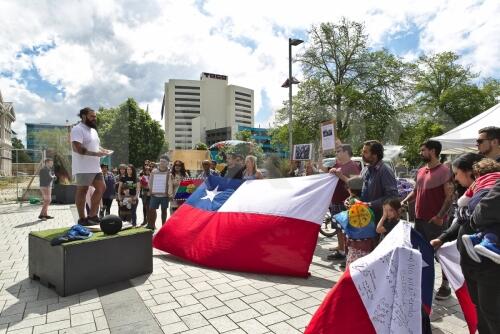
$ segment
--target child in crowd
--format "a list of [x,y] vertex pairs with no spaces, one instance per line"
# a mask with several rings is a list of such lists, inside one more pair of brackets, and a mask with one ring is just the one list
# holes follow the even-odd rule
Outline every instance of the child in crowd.
[[401,203],[399,198],[390,198],[385,200],[383,204],[383,214],[380,220],[377,225],[376,232],[380,234],[382,239],[389,233],[390,233],[395,226],[401,221],[400,217],[401,213]]
[[129,186],[125,183],[123,183],[121,189],[121,201],[119,201],[119,215],[122,220],[130,222],[131,220],[132,210],[132,205],[135,204],[133,198],[134,196],[130,195],[130,191]]
[[363,178],[356,176],[348,179],[346,183],[347,189],[350,195],[346,200],[344,204],[348,210],[335,215],[336,220],[345,232],[347,238],[346,243],[347,252],[346,253],[346,266],[358,259],[370,253],[376,247],[376,238],[375,225],[373,219],[373,215],[370,208],[360,200]]
[[[494,160],[485,158],[477,162],[473,166],[473,174],[475,177],[475,181],[467,190],[462,197],[457,200],[458,210],[462,210],[466,209],[471,213],[484,195],[486,195],[500,178],[500,164]],[[500,264],[500,245],[499,238],[500,228],[493,230],[484,230],[472,235],[462,235],[462,239],[466,250],[471,259],[477,262],[481,262],[481,255],[488,258],[496,263]]]

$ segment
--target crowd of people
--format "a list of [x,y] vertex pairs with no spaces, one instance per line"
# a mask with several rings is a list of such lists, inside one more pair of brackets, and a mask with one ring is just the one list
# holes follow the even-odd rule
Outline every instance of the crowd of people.
[[[446,241],[456,240],[461,257],[461,265],[471,298],[476,306],[479,321],[478,328],[480,333],[500,333],[500,227],[500,128],[491,126],[480,130],[477,139],[477,152],[463,154],[451,162],[443,162],[441,158],[441,143],[433,140],[424,141],[419,148],[423,165],[416,174],[414,189],[408,195],[401,197],[394,172],[384,161],[384,147],[379,141],[371,140],[365,142],[362,149],[363,168],[352,160],[353,150],[349,144],[337,144],[335,165],[327,171],[339,178],[331,200],[330,210],[333,217],[356,205],[361,205],[372,213],[374,237],[358,239],[346,232],[338,232],[338,245],[328,257],[329,260],[340,260],[344,266],[373,251],[382,238],[401,222],[401,211],[410,203],[415,202],[415,230],[437,250]],[[116,200],[119,208],[119,216],[137,226],[137,208],[141,202],[144,220],[141,225],[154,230],[158,210],[161,205],[161,220],[165,223],[168,207],[173,214],[184,202],[174,197],[182,180],[190,177],[205,178],[214,175],[245,180],[263,179],[263,174],[257,167],[257,157],[250,155],[246,156],[236,153],[227,154],[227,163],[222,170],[218,171],[216,162],[207,160],[202,162],[200,172],[195,175],[186,169],[184,162],[177,160],[171,164],[167,155],[161,156],[157,164],[146,160],[139,172],[135,166],[122,164],[111,172],[107,165],[99,165],[99,158],[111,152],[101,147],[97,133],[95,112],[87,107],[80,111],[81,122],[73,128],[71,135],[73,150],[73,170],[78,186],[75,200],[81,225],[92,225],[99,222],[98,211],[100,216],[110,213],[111,204]],[[50,201],[50,189],[53,177],[50,171],[52,161],[47,159],[40,175],[40,185],[44,200],[39,219],[49,219],[47,208]],[[309,161],[305,166],[299,161],[293,163],[288,176],[305,176],[318,173],[322,170]],[[437,300],[450,298],[451,292],[447,278],[443,272],[441,285],[436,294]],[[87,196],[87,214],[84,204]]]

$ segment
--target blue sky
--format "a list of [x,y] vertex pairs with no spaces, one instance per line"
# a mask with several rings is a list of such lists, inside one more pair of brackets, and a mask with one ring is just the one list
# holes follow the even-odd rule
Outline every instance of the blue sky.
[[[303,1],[253,1],[251,7],[248,2],[221,0],[166,1],[154,0],[144,2],[136,0],[79,1],[72,0],[63,2],[24,3],[0,1],[0,12],[11,14],[3,18],[5,28],[0,31],[0,89],[5,100],[14,102],[17,118],[14,129],[23,138],[25,121],[63,123],[67,119],[76,122],[75,112],[83,106],[114,106],[133,96],[144,108],[148,105],[152,116],[159,121],[164,82],[172,78],[195,79],[204,71],[229,75],[229,83],[251,88],[255,90],[256,126],[266,127],[273,122],[274,113],[288,97],[287,90],[280,87],[288,73],[288,37],[304,39],[305,43],[293,49],[300,53],[307,44],[308,31],[312,25],[328,21],[337,22],[342,16],[364,23],[372,49],[385,48],[411,62],[422,53],[453,51],[463,56],[461,60],[482,76],[500,78],[500,2],[491,0],[477,1],[436,1],[424,0],[420,2],[384,0],[376,2],[353,1],[339,2],[312,0],[305,5]],[[301,79],[300,66],[294,64],[294,75]]]

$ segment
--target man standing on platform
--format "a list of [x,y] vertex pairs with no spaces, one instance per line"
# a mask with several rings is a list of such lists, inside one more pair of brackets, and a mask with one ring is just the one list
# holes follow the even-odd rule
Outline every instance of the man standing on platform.
[[[402,206],[409,202],[415,201],[415,229],[428,241],[438,238],[447,227],[444,223],[447,214],[452,203],[454,188],[451,178],[451,170],[445,165],[441,164],[439,158],[442,146],[440,142],[432,140],[428,140],[420,146],[420,154],[426,165],[420,168],[417,173],[415,189],[401,202]],[[436,295],[436,299],[441,300],[449,298],[451,294],[451,290],[447,279],[443,272],[442,279],[442,283]]]
[[[100,157],[109,155],[113,152],[100,147],[100,140],[96,130],[97,126],[97,119],[96,112],[90,108],[87,107],[79,111],[80,122],[72,128],[71,132],[72,154],[72,173],[76,180],[77,186],[75,198],[75,202],[79,217],[78,224],[85,226],[98,225],[100,221],[97,214],[102,196],[106,187],[100,165]],[[95,190],[91,198],[91,203],[88,217],[85,216],[85,204],[86,196],[89,186],[93,186]]]

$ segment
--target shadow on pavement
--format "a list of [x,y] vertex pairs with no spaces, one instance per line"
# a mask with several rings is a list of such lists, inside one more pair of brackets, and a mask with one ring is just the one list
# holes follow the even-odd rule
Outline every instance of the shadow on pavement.
[[42,220],[38,219],[37,220],[30,222],[24,223],[13,227],[16,228],[22,228],[32,226],[38,224],[42,222]]
[[[189,262],[173,255],[167,253],[163,254],[154,254],[153,257],[154,258],[171,263],[182,264],[187,266],[196,267],[204,269],[215,270],[218,272],[243,278],[279,284],[291,284],[305,287],[326,288],[330,288],[337,282],[333,280],[329,280],[311,275],[306,278],[265,274],[251,273],[234,271],[222,270],[201,266],[191,262]],[[333,268],[329,267],[327,268],[331,269]]]

